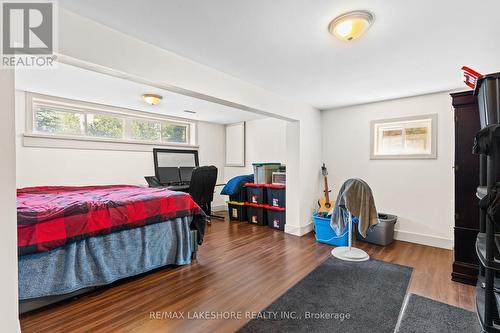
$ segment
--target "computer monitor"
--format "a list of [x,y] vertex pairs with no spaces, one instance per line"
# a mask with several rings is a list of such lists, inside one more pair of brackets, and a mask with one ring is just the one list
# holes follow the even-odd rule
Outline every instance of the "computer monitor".
[[180,174],[181,182],[189,182],[191,181],[191,177],[194,169],[194,167],[181,167],[179,168]]
[[177,167],[158,167],[158,173],[157,177],[160,183],[164,185],[172,184],[173,183],[177,183],[181,181],[180,177],[179,168]]
[[168,185],[169,184],[184,181],[186,182],[190,180],[192,171],[195,167],[199,166],[198,154],[198,150],[163,149],[155,148],[153,149],[155,172],[155,176],[159,179],[160,183]]

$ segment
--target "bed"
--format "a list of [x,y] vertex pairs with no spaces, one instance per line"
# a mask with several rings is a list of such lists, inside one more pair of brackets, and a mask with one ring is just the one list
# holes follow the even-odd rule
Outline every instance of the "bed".
[[20,311],[24,312],[68,298],[97,287],[168,265],[188,265],[198,245],[203,242],[206,216],[188,194],[165,189],[123,185],[109,186],[67,187],[32,187],[18,190],[18,250]]

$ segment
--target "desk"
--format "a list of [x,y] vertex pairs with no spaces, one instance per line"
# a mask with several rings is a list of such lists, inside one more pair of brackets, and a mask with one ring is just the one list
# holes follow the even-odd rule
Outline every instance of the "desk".
[[183,185],[177,185],[167,186],[166,188],[169,190],[175,191],[184,192],[188,193],[189,191],[190,186],[189,184],[185,184]]

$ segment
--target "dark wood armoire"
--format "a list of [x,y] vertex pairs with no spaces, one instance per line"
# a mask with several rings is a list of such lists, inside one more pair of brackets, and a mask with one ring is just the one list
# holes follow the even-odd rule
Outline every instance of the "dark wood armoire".
[[475,243],[479,227],[479,215],[478,200],[476,196],[476,191],[479,184],[479,156],[472,153],[472,149],[475,135],[480,129],[480,120],[477,99],[471,91],[451,94],[454,111],[455,153],[454,169],[455,175],[455,214],[454,237],[454,255],[452,273],[452,280],[459,282],[475,285],[477,280],[478,268],[478,260],[475,249]]

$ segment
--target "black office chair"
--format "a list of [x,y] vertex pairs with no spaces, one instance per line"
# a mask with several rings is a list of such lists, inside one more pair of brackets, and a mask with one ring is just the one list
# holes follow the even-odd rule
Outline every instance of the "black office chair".
[[214,166],[202,166],[194,169],[191,176],[190,184],[189,189],[189,193],[192,197],[195,202],[199,205],[208,217],[212,216],[211,211],[211,202],[213,201],[214,191],[216,183],[217,177],[217,168]]

